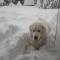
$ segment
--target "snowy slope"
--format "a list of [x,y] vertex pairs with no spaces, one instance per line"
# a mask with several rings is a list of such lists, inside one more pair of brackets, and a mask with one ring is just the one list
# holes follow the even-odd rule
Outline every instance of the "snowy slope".
[[[50,23],[54,24],[53,29],[55,29],[56,21],[57,14],[57,10],[53,9],[54,10],[49,9],[43,10],[44,9],[40,9],[36,7],[32,7],[24,6],[24,7],[20,5],[21,6],[16,6],[12,5],[14,6],[9,6],[5,7],[7,6],[3,7],[0,7],[0,49],[1,47],[0,52],[0,60],[41,60],[39,59],[44,60],[54,60],[58,57],[55,56],[58,56],[53,54],[49,52],[48,53],[49,49],[48,50],[47,52],[46,48],[42,48],[42,50],[40,51],[34,51],[30,52],[33,53],[32,57],[30,53],[30,55],[23,55],[16,57],[16,55],[15,57],[16,53],[14,49],[14,43],[15,45],[14,37],[13,37],[16,33],[17,32],[19,31],[24,32],[29,30],[29,25],[34,22],[38,20],[39,17],[43,17],[50,25]],[[53,31],[53,34],[55,34],[55,31]]]

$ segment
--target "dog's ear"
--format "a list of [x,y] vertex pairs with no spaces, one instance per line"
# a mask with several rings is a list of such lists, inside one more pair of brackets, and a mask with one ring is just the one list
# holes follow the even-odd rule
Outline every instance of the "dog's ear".
[[41,26],[42,30],[42,32],[45,32],[46,30],[45,26]]

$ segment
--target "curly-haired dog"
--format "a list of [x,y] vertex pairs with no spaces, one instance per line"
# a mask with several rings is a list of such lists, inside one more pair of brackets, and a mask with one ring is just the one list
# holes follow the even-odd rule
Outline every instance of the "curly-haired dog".
[[39,50],[46,42],[46,40],[48,36],[50,28],[49,27],[47,23],[42,20],[40,21],[38,21],[30,25],[29,28],[30,32],[24,33],[23,32],[22,36],[20,36],[16,46],[18,48],[16,48],[18,52],[19,52],[23,53],[20,51],[24,51],[25,54],[28,49],[30,50],[31,45],[35,50]]

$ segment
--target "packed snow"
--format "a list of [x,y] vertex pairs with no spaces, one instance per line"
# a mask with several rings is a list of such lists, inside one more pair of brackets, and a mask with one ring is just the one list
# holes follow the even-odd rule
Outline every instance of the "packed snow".
[[[28,6],[23,6],[19,5],[21,6],[16,5],[18,6],[13,5],[12,7],[11,5],[9,6],[0,7],[0,60],[56,60],[58,57],[58,55],[54,49],[56,48],[48,48],[44,47],[40,49],[42,50],[38,51],[34,51],[32,50],[30,54],[22,55],[17,56],[15,51],[14,46],[16,43],[17,42],[13,40],[15,39],[16,41],[16,38],[14,36],[18,31],[23,32],[21,33],[29,31],[29,25],[33,23],[34,22],[35,22],[41,17],[45,19],[49,24],[52,24],[50,25],[54,28],[52,28],[53,32],[52,32],[54,36],[55,32],[56,31],[54,31],[56,26],[57,14],[58,10],[56,9],[41,9],[37,7],[31,6],[32,7]],[[54,23],[54,27],[53,25]]]

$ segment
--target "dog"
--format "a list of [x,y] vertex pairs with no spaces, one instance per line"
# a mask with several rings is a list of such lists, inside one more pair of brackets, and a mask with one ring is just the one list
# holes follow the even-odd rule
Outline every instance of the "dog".
[[18,53],[22,53],[23,50],[23,54],[29,52],[29,51],[32,46],[35,50],[39,50],[42,46],[46,44],[46,40],[48,36],[50,29],[50,28],[46,22],[44,20],[40,19],[39,21],[32,23],[29,27],[29,32],[24,33],[20,36],[18,42],[17,40],[16,48]]

